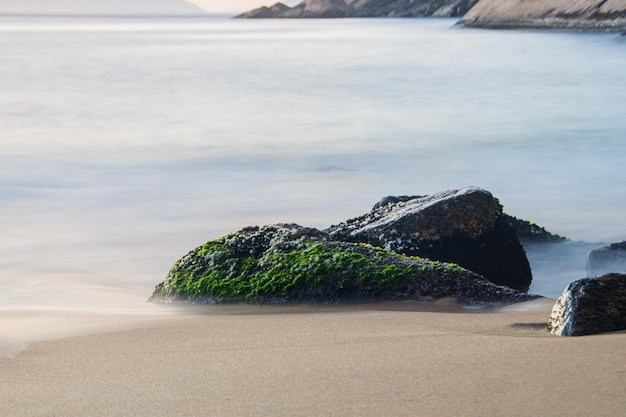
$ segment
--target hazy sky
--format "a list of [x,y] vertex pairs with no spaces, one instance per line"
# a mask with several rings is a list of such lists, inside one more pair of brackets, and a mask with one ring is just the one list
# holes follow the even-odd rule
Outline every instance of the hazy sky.
[[[263,6],[269,6],[279,1],[280,0],[187,0],[190,2],[196,4],[206,10],[216,12],[240,12]],[[303,0],[284,0],[280,2],[290,5],[293,5],[301,2]]]
[[[193,12],[195,8],[188,3],[194,4],[209,12],[236,13],[245,11],[265,5],[271,5],[279,0],[0,0],[0,12],[6,11],[11,13],[22,12],[62,13],[66,12],[89,13],[139,13],[143,11],[147,13],[156,13],[160,11],[164,13],[173,12],[183,13],[188,12]],[[302,0],[285,0],[284,3],[292,5],[300,2]]]

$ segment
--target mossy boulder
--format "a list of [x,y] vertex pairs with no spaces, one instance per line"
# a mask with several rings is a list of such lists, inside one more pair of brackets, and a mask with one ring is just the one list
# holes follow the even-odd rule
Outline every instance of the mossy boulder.
[[157,285],[149,301],[158,302],[219,303],[224,302],[281,303],[333,303],[366,301],[388,299],[415,299],[451,297],[466,303],[507,303],[527,300],[536,297],[506,287],[495,285],[479,275],[455,264],[405,256],[366,244],[336,241],[325,232],[292,224],[282,224],[260,227],[249,227],[207,243],[193,250],[176,262],[163,282]]
[[489,191],[476,187],[467,187],[459,190],[450,190],[427,196],[410,196],[386,197],[377,203],[370,211],[359,217],[345,221],[326,230],[334,240],[371,244],[391,251],[409,256],[416,256],[458,264],[483,276],[491,282],[527,292],[532,279],[531,269],[525,252],[510,221],[510,217],[504,214],[500,203]]

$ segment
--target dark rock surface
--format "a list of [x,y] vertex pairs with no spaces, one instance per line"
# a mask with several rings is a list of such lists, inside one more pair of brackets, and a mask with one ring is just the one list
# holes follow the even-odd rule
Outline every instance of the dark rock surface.
[[241,14],[237,18],[332,18],[355,17],[421,17],[428,16],[451,17],[460,17],[472,7],[478,0],[305,0],[293,7],[278,3],[270,7],[263,7]]
[[509,223],[514,229],[520,242],[524,245],[542,243],[560,243],[565,242],[568,238],[549,232],[543,227],[536,224],[536,223],[521,219],[506,213],[504,213]]
[[554,305],[548,325],[548,330],[554,334],[564,336],[579,336],[626,330],[626,274],[608,274],[594,279],[586,278],[572,282],[566,289]]
[[417,256],[445,262],[456,263],[483,276],[494,283],[527,292],[532,279],[530,267],[524,251],[516,235],[515,230],[503,213],[499,202],[487,191],[474,186],[458,190],[450,190],[430,196],[413,196],[387,197],[378,202],[367,214],[333,226],[326,230],[334,240],[365,243],[409,256]]
[[451,297],[465,303],[509,303],[532,299],[537,297],[513,289],[493,284],[475,273],[453,264],[407,257],[368,245],[335,241],[325,232],[292,224],[249,227],[216,240],[210,241],[190,252],[174,264],[164,281],[157,285],[150,301],[159,302],[217,303],[221,302],[290,303],[298,302],[315,303],[332,303],[365,301],[387,299],[415,299]]
[[459,23],[470,27],[495,28],[552,28],[575,29],[608,30],[623,30],[626,26],[626,1],[622,0],[479,0],[463,17]]
[[626,241],[619,243],[615,243],[590,251],[587,256],[587,277],[592,278],[601,275],[614,272],[617,273],[626,273]]

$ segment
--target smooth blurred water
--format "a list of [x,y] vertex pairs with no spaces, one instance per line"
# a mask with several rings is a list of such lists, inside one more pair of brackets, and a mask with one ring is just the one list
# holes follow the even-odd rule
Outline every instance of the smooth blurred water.
[[[424,194],[471,185],[487,188],[502,201],[506,211],[576,240],[611,242],[626,239],[622,210],[625,205],[626,127],[626,38],[617,35],[530,31],[486,31],[455,28],[454,20],[384,19],[240,21],[223,18],[192,19],[32,18],[1,16],[0,21],[0,221],[0,308],[33,307],[138,309],[177,258],[204,241],[253,223],[293,222],[320,228],[363,213],[384,195]],[[557,296],[565,283],[535,272],[542,295]],[[584,259],[566,268],[573,279],[584,276]]]

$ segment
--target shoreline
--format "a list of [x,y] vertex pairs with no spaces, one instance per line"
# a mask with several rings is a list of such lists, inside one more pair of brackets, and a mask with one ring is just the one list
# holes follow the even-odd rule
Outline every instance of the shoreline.
[[472,29],[497,30],[539,30],[562,31],[590,33],[624,33],[626,30],[626,22],[611,24],[599,21],[574,20],[564,19],[532,19],[490,20],[486,19],[473,21],[461,19],[454,25]]
[[424,416],[461,415],[471,416],[498,415],[518,416],[541,415],[569,416],[585,414],[621,417],[625,406],[626,366],[622,358],[626,350],[626,332],[574,338],[560,338],[545,331],[547,300],[526,302],[497,310],[456,314],[459,306],[445,300],[427,306],[440,311],[416,311],[407,303],[348,306],[245,308],[241,306],[219,311],[195,310],[153,321],[117,323],[100,332],[36,342],[10,357],[0,357],[0,390],[3,394],[0,414],[16,417],[44,415],[85,416],[182,416],[205,415],[236,416],[343,416],[417,415]]
[[328,304],[311,304],[299,303],[272,305],[268,304],[233,303],[211,304],[189,304],[181,302],[163,303],[146,303],[145,309],[135,309],[131,311],[95,309],[94,310],[49,308],[10,308],[0,310],[0,357],[11,357],[28,349],[31,344],[70,338],[87,336],[148,326],[152,323],[161,324],[168,321],[201,316],[244,316],[293,314],[297,315],[333,313],[338,314],[357,312],[389,311],[419,313],[469,314],[498,314],[513,312],[544,311],[546,316],[546,322],[555,299],[542,297],[537,299],[504,305],[464,305],[451,298],[425,301],[403,300],[386,300]]

